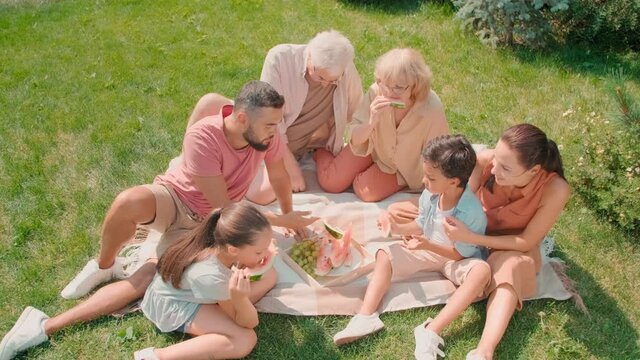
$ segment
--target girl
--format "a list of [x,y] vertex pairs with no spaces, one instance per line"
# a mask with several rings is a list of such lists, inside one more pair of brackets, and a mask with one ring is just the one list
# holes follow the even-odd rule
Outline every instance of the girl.
[[448,134],[448,127],[442,103],[437,95],[431,88],[432,75],[430,70],[419,53],[412,49],[392,49],[377,60],[374,74],[376,79],[353,116],[354,124],[351,129],[350,146],[346,147],[334,158],[330,152],[320,149],[315,152],[314,157],[316,161],[318,181],[323,190],[333,193],[341,192],[352,186],[357,196],[364,201],[373,202],[382,200],[406,187],[415,190],[422,190],[421,151],[428,141],[440,135]]
[[257,341],[254,329],[258,324],[258,315],[253,303],[266,294],[276,283],[275,269],[270,269],[259,282],[250,283],[248,270],[240,267],[256,267],[267,257],[272,256],[272,232],[270,224],[263,214],[253,206],[243,203],[236,203],[215,211],[191,233],[168,248],[159,261],[157,274],[147,290],[141,305],[144,314],[163,332],[179,331],[192,335],[192,339],[162,349],[148,348],[135,352],[135,359],[152,360],[156,359],[239,358],[246,356],[251,352]]

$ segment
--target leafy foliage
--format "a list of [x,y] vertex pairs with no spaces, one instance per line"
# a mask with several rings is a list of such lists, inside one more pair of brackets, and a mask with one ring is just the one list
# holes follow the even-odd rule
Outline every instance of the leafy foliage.
[[572,0],[568,11],[563,13],[559,18],[558,27],[558,32],[563,33],[563,37],[570,41],[578,41],[598,44],[600,46],[612,48],[628,48],[640,50],[640,1],[634,0]]
[[459,7],[457,15],[463,22],[463,26],[475,30],[481,41],[494,47],[501,45],[513,45],[517,43],[531,47],[541,47],[547,43],[552,29],[547,15],[568,9],[569,0],[454,0],[454,4]]
[[577,180],[577,192],[595,209],[609,221],[617,225],[622,229],[634,235],[640,234],[640,147],[637,140],[640,135],[640,109],[628,88],[623,85],[615,87],[614,93],[618,108],[618,112],[611,121],[593,112],[589,116],[587,120],[587,126],[581,131],[584,138],[584,155],[579,158],[574,170]]

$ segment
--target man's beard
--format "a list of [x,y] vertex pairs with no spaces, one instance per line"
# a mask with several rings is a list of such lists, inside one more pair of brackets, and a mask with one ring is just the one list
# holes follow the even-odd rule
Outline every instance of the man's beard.
[[243,133],[243,137],[253,149],[263,152],[267,150],[269,146],[269,143],[266,144],[258,140],[256,135],[251,126]]

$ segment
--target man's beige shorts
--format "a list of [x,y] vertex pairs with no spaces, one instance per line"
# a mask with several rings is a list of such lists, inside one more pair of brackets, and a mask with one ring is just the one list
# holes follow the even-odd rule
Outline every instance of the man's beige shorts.
[[376,248],[385,252],[389,257],[392,268],[392,278],[395,280],[405,279],[419,272],[430,272],[434,271],[439,272],[457,286],[459,286],[463,284],[469,271],[476,265],[490,267],[485,261],[474,258],[467,258],[457,261],[449,259],[429,251],[423,250],[409,250],[402,246],[400,242],[392,242],[394,243],[382,244]]
[[191,210],[180,200],[172,189],[163,185],[155,184],[149,185],[142,185],[153,193],[156,201],[156,215],[153,221],[144,226],[162,233],[160,241],[157,248],[157,256],[160,257],[169,246],[182,236],[185,236],[189,231],[193,229],[202,221],[202,217]]

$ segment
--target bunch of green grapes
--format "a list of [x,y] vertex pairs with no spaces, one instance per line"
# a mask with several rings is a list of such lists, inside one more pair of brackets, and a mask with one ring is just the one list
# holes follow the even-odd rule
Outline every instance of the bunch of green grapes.
[[312,239],[305,239],[305,240],[298,242],[294,244],[290,253],[291,258],[303,269],[311,276],[315,277],[315,270],[317,259],[319,255],[320,246],[319,243]]

